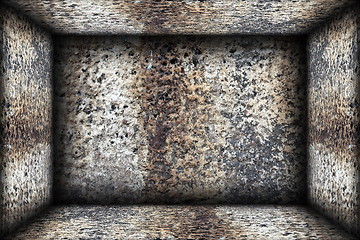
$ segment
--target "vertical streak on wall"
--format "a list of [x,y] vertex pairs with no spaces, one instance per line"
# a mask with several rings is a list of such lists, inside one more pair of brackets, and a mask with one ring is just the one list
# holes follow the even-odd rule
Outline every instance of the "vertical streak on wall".
[[309,150],[308,180],[309,194],[308,199],[311,205],[353,233],[360,235],[360,208],[359,177],[360,173],[359,160],[359,41],[359,22],[358,18],[359,12],[358,10],[349,10],[312,34],[309,40],[309,119]]
[[0,5],[0,45],[1,49],[0,76],[1,91],[0,98],[1,107],[0,116],[0,138],[1,142],[0,159],[0,236],[10,232],[24,221],[38,212],[49,204],[51,200],[52,172],[51,148],[51,101],[52,97],[51,86],[51,59],[52,45],[50,35],[10,9]]

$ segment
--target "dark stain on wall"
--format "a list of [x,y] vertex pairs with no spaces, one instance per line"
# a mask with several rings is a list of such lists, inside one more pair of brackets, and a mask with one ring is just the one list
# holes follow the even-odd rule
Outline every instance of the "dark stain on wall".
[[[236,60],[236,72],[234,76],[237,84],[236,88],[241,92],[236,100],[241,110],[233,112],[231,116],[226,116],[234,126],[233,131],[242,134],[233,134],[230,141],[232,149],[236,152],[236,157],[228,160],[225,171],[230,175],[227,186],[230,192],[228,202],[234,202],[238,199],[247,204],[263,202],[265,198],[268,203],[275,202],[279,203],[292,202],[305,202],[305,192],[298,189],[306,189],[306,176],[301,173],[305,172],[306,156],[306,127],[303,123],[306,118],[306,93],[305,46],[300,36],[299,42],[291,42],[287,39],[279,39],[278,43],[273,45],[270,51],[258,43],[244,43],[245,53],[239,54],[234,53]],[[274,50],[282,51],[289,48],[291,43],[293,52],[288,53],[290,63],[296,65],[297,70],[283,62],[278,62],[280,70],[271,80],[263,79],[255,73],[252,75],[249,69],[260,72],[272,70],[267,69],[267,61],[274,63]],[[279,176],[276,176],[276,172],[288,164],[289,173],[297,176],[298,181],[283,185],[279,184]],[[264,131],[263,122],[270,122],[273,126]],[[268,80],[272,86],[261,88]],[[285,145],[293,150],[284,150]],[[296,196],[291,199],[284,196]],[[283,158],[287,162],[279,160]],[[257,102],[253,102],[255,98]]]

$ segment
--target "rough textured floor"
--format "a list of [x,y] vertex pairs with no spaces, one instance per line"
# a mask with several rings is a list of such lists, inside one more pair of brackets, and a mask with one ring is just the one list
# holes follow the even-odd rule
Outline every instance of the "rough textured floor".
[[69,206],[65,207],[55,207],[9,237],[5,240],[28,239],[36,240],[61,239],[278,239],[319,239],[350,240],[354,238],[330,223],[321,216],[305,207],[295,206],[135,206],[121,207],[89,206],[85,207],[79,206]]
[[305,114],[306,99],[305,38],[281,37],[164,37],[70,37],[55,38],[54,76],[55,96],[55,192],[58,201],[65,203],[115,204],[120,203],[187,203],[191,202],[278,203],[301,202],[305,194]]

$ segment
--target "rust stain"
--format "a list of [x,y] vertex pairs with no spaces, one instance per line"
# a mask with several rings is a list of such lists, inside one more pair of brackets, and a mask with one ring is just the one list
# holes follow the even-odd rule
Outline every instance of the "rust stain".
[[168,239],[169,236],[174,237],[177,239],[222,239],[222,237],[228,239],[238,239],[239,230],[233,232],[229,223],[228,219],[218,217],[216,206],[165,206],[152,209],[152,211],[147,213],[141,212],[137,215],[144,215],[149,216],[153,221],[136,222],[137,228],[142,230],[143,233],[154,239]]
[[335,93],[329,93],[332,98],[324,101],[324,105],[309,106],[311,111],[309,122],[309,142],[313,144],[319,143],[333,150],[355,149],[359,141],[359,128],[357,112],[359,108],[357,100],[351,101],[337,97]]
[[8,102],[3,99],[1,115],[1,142],[5,148],[10,151],[25,151],[40,143],[49,143],[51,140],[51,122],[49,118],[50,114],[50,106],[41,106],[44,104],[32,100],[30,96],[22,95],[16,100],[18,101]]
[[[125,3],[130,10],[129,15],[133,16],[134,22],[140,22],[144,27],[143,31],[147,34],[154,34],[158,33],[165,34],[175,34],[174,28],[181,29],[185,29],[190,26],[192,26],[197,19],[204,18],[218,13],[216,8],[212,7],[211,3],[207,2],[203,0],[199,0],[189,3],[185,1],[154,0],[156,1],[143,0],[134,2],[126,0]],[[119,4],[119,11],[124,11],[123,6]]]
[[141,69],[138,69],[137,84],[135,94],[141,107],[142,120],[149,146],[146,162],[142,166],[147,175],[144,180],[146,186],[144,191],[145,201],[155,201],[165,203],[181,202],[196,199],[194,189],[201,184],[202,175],[209,175],[205,170],[201,169],[204,163],[202,146],[206,145],[210,147],[202,128],[208,121],[207,113],[211,111],[211,104],[205,99],[210,99],[208,86],[202,82],[204,78],[203,74],[204,70],[199,64],[193,62],[190,70],[185,71],[183,64],[184,60],[184,51],[193,58],[198,58],[202,51],[194,47],[188,47],[180,50],[180,44],[176,43],[174,39],[147,38],[144,57],[140,62],[143,62]]

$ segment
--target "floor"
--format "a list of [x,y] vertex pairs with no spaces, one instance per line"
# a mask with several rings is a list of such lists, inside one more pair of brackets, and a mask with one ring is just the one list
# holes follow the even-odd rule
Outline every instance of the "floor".
[[50,209],[6,239],[6,240],[25,239],[145,239],[277,239],[357,239],[349,235],[309,208],[302,206],[275,206],[271,205],[227,206],[159,206],[77,206],[58,206]]

